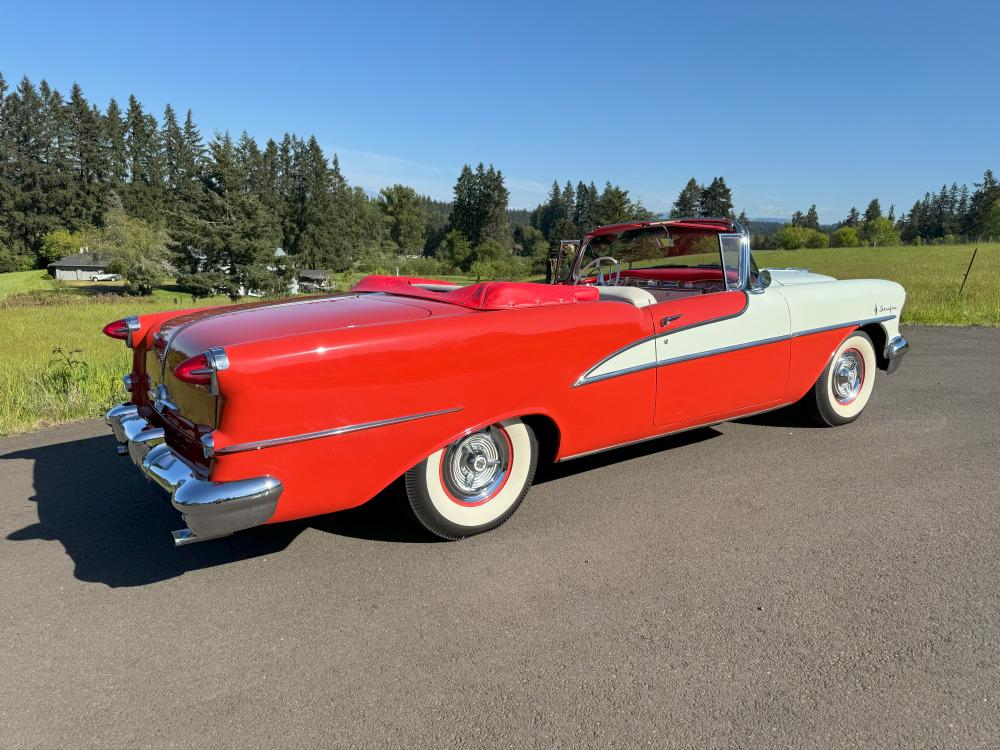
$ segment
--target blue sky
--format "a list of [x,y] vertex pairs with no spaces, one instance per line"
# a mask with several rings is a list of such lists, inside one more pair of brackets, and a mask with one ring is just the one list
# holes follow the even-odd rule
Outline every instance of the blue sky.
[[329,3],[290,1],[279,3],[6,3],[0,35],[0,70],[12,85],[24,74],[67,92],[74,80],[101,106],[134,93],[158,117],[167,101],[182,110],[190,107],[205,136],[217,130],[247,131],[261,141],[288,131],[316,135],[326,150],[338,152],[347,179],[372,191],[398,181],[438,198],[448,198],[462,163],[492,162],[504,172],[515,207],[532,207],[542,200],[553,178],[621,183],[653,210],[666,210],[689,176],[704,181],[723,174],[733,189],[736,208],[754,216],[786,216],[815,202],[823,221],[834,221],[876,195],[900,212],[941,182],[974,182],[986,168],[1000,169],[1000,58],[997,51],[998,5],[986,2],[686,3]]

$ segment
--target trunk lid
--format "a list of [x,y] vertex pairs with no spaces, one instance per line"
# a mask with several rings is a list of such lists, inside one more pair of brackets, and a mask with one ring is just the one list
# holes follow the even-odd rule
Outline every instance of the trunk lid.
[[150,399],[167,429],[168,441],[193,458],[200,451],[199,438],[218,426],[224,398],[212,394],[208,388],[179,381],[172,373],[178,364],[213,347],[226,347],[248,342],[337,329],[409,321],[428,317],[439,307],[454,315],[454,308],[450,306],[378,295],[324,297],[256,303],[207,309],[177,317],[166,322],[159,331],[161,347],[149,349],[146,361]]

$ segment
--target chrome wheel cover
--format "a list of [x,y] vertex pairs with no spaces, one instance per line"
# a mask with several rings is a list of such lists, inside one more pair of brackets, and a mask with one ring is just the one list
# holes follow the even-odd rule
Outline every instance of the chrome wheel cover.
[[509,472],[511,460],[510,440],[498,427],[491,427],[485,430],[468,435],[448,447],[442,460],[442,479],[447,492],[460,504],[475,504],[487,500],[501,488]]
[[842,353],[834,365],[832,373],[832,391],[837,402],[843,405],[847,405],[855,401],[862,389],[865,375],[864,366],[864,360],[860,352],[855,349],[848,349]]

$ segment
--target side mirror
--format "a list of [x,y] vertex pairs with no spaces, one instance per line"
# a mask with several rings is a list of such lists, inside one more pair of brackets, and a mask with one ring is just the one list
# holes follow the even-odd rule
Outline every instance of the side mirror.
[[751,293],[758,294],[763,293],[766,288],[772,284],[772,278],[770,272],[765,269],[758,271],[755,281],[751,285],[749,290]]

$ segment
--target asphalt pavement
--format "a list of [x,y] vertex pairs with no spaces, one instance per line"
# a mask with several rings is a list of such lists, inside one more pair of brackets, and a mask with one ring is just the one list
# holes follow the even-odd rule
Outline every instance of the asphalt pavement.
[[879,374],[872,401],[860,421],[834,430],[802,426],[795,412],[781,411],[570,462],[547,470],[512,520],[495,532],[456,543],[433,542],[400,515],[398,486],[360,509],[175,549],[168,532],[183,525],[162,494],[116,453],[106,426],[94,420],[0,441],[0,747],[764,747],[998,747],[1000,731],[1000,329],[910,329],[912,349],[895,375]]

